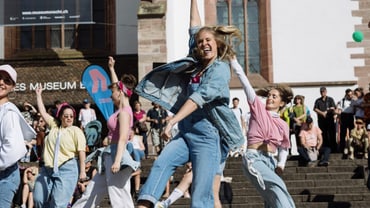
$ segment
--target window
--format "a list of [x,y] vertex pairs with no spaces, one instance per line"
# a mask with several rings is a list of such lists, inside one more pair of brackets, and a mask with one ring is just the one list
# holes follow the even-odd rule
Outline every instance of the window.
[[[45,53],[53,51],[54,54],[60,52],[70,49],[70,51],[81,51],[85,53],[97,53],[103,51],[112,51],[113,49],[110,40],[114,40],[115,35],[112,28],[114,24],[115,14],[113,6],[114,1],[109,1],[93,0],[93,18],[96,24],[80,24],[50,25],[32,26],[12,27],[6,31],[17,36],[13,41],[13,44],[9,43],[7,47],[10,48],[11,54],[6,54],[7,57],[12,56],[20,56],[24,55],[28,52],[37,50],[38,52],[43,51]],[[69,55],[74,53],[69,51]]]
[[247,41],[243,40],[236,50],[239,62],[245,69],[245,65],[248,65],[248,72],[255,73],[260,73],[259,42],[259,16],[258,5],[256,0],[229,0],[227,1],[219,1],[217,6],[218,22],[220,24],[225,24],[223,25],[231,24],[236,26],[242,31],[244,39],[248,36]]

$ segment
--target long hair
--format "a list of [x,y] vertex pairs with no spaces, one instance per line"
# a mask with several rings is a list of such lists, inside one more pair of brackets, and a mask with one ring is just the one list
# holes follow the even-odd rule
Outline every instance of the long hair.
[[[241,31],[236,27],[234,26],[205,26],[200,29],[199,30],[195,36],[195,39],[198,40],[200,32],[208,32],[212,34],[215,38],[217,45],[218,58],[222,60],[227,60],[236,54],[233,48],[233,44],[239,45],[242,39]],[[198,49],[197,46],[194,50],[194,54],[197,58],[201,57]],[[238,41],[234,42],[232,42],[236,39]]]
[[280,110],[283,108],[292,101],[294,95],[292,90],[289,86],[285,85],[275,85],[273,86],[267,87],[260,89],[256,91],[256,94],[262,97],[267,97],[269,92],[273,89],[277,90],[279,93],[283,102],[284,102],[284,106],[283,106],[278,110]]

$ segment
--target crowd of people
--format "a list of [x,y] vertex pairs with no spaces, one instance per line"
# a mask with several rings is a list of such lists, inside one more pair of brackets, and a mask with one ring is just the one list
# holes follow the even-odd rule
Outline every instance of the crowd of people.
[[[112,83],[109,87],[112,93],[111,97],[116,110],[106,122],[108,132],[99,146],[92,148],[88,143],[87,129],[90,123],[98,119],[89,99],[84,99],[78,114],[75,108],[67,102],[55,101],[53,108],[47,109],[44,105],[41,86],[35,90],[37,108],[27,101],[19,108],[11,102],[10,95],[16,86],[17,72],[11,65],[0,65],[0,177],[0,204],[5,207],[15,206],[13,199],[17,192],[21,194],[20,207],[97,207],[107,195],[112,207],[133,208],[135,200],[139,208],[167,208],[182,196],[190,198],[192,207],[222,207],[218,195],[220,183],[227,157],[242,157],[243,164],[241,169],[262,197],[266,207],[295,207],[294,201],[281,177],[291,150],[291,134],[295,137],[300,160],[306,166],[328,166],[330,153],[342,153],[344,158],[353,159],[357,157],[368,158],[370,123],[370,93],[364,94],[363,88],[347,89],[343,98],[338,102],[328,95],[325,87],[320,88],[320,97],[315,100],[313,109],[307,108],[304,95],[294,95],[290,86],[276,85],[256,90],[251,85],[233,50],[233,40],[242,38],[239,29],[233,26],[202,26],[196,0],[191,0],[189,55],[183,59],[157,67],[138,82],[132,74],[125,74],[118,78],[113,57],[108,57],[108,66]],[[233,98],[230,108],[229,82],[231,75],[230,66],[239,79],[244,91],[249,108],[249,113],[239,107],[239,98]],[[149,137],[154,151],[155,159],[147,179],[142,185],[140,162],[150,156]],[[176,169],[186,165],[188,169],[179,185],[170,195],[169,182]],[[129,102],[134,92],[152,102],[152,109],[143,109],[140,101],[135,101],[132,108]],[[21,167],[19,163],[37,162],[38,166]],[[317,114],[317,127],[311,115],[311,110]],[[266,98],[264,102],[259,97]]]

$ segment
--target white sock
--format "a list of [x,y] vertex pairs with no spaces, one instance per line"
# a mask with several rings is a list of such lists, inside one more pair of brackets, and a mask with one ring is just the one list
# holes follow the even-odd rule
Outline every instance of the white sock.
[[175,188],[168,198],[165,201],[165,203],[169,204],[167,205],[172,205],[174,202],[183,196],[184,192],[183,193],[180,189],[176,188]]

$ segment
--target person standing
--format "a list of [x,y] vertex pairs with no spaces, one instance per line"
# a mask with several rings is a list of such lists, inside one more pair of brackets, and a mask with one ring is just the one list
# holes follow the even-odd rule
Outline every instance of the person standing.
[[354,108],[353,106],[354,102],[353,95],[353,91],[350,89],[346,89],[345,94],[345,96],[338,102],[337,109],[337,113],[339,114],[340,130],[340,134],[339,149],[340,153],[342,153],[347,154],[344,151],[346,147],[346,144],[350,136],[350,132],[354,127]]
[[294,116],[290,122],[293,122],[293,128],[296,140],[296,143],[297,147],[301,146],[300,134],[301,128],[303,123],[305,123],[307,115],[306,112],[307,112],[306,107],[304,103],[304,96],[300,95],[296,95],[294,98],[293,102],[294,104],[292,107],[292,112]]
[[[220,164],[223,163],[230,148],[239,148],[245,140],[235,116],[229,106],[229,95],[230,66],[224,62],[230,56],[234,54],[232,47],[227,40],[231,40],[235,37],[241,38],[240,31],[235,26],[220,26],[216,27],[206,26],[201,27],[201,23],[196,0],[191,0],[190,13],[190,37],[189,48],[192,56],[158,67],[141,80],[136,90],[139,95],[149,99],[175,114],[169,119],[162,135],[165,140],[172,138],[155,161],[148,177],[140,192],[138,199],[138,208],[151,207],[155,204],[161,196],[168,180],[177,167],[181,166],[191,160],[193,177],[191,191],[192,195],[191,202],[191,207],[195,208],[200,207],[205,208],[214,207],[213,183],[215,175],[220,169]],[[179,132],[173,139],[171,133],[172,127],[177,123]],[[146,87],[160,93],[145,93]],[[221,143],[226,145],[221,156]]]
[[314,104],[314,108],[313,110],[317,113],[318,117],[318,125],[321,130],[322,130],[323,140],[323,146],[330,147],[332,153],[336,153],[338,150],[338,146],[336,140],[336,129],[334,117],[335,117],[336,107],[334,99],[331,97],[327,96],[327,91],[326,87],[321,87],[320,90],[321,97],[316,99]]
[[91,104],[89,100],[88,99],[84,99],[83,101],[83,105],[84,107],[80,109],[79,115],[78,119],[80,123],[80,128],[83,130],[88,123],[97,119],[95,110],[92,107],[91,109]]
[[[248,140],[248,144],[247,149],[243,157],[243,171],[249,181],[253,184],[264,200],[265,207],[286,208],[291,208],[295,207],[294,201],[289,193],[283,179],[278,175],[283,173],[288,154],[288,150],[291,146],[289,138],[289,126],[284,120],[280,118],[280,111],[292,100],[293,96],[292,90],[286,86],[276,86],[265,88],[255,92],[250,83],[242,68],[235,57],[230,60],[231,66],[238,77],[244,89],[250,109],[251,116],[249,121]],[[258,95],[266,98],[265,106],[257,96]],[[274,156],[277,155],[277,162]]]
[[142,136],[143,140],[143,143],[145,148],[144,153],[145,151],[145,158],[148,158],[148,149],[147,134],[148,130],[146,122],[147,118],[147,116],[145,110],[142,109],[142,105],[141,102],[137,101],[135,101],[134,104],[134,110],[133,114],[134,118],[135,132],[136,133]]
[[33,196],[34,196],[34,203],[36,208],[51,207],[66,208],[73,194],[78,179],[86,179],[86,172],[78,170],[85,170],[85,160],[86,156],[85,152],[86,144],[86,139],[84,134],[80,128],[73,125],[76,117],[75,109],[67,103],[62,103],[59,107],[55,118],[46,111],[42,97],[43,90],[39,85],[35,90],[39,113],[50,128],[49,135],[45,137],[43,155],[43,161],[44,163],[36,180]]
[[9,94],[14,93],[14,89],[16,85],[17,73],[13,67],[7,64],[0,66],[0,144],[0,206],[5,207],[11,207],[13,198],[19,186],[21,179],[17,161],[22,158],[27,152],[24,140],[30,140],[36,137],[36,133],[33,129],[25,120],[17,107],[10,101]]
[[134,204],[130,193],[131,185],[130,180],[133,169],[128,167],[124,168],[121,168],[121,162],[124,157],[125,153],[129,153],[126,148],[131,129],[133,126],[133,113],[129,101],[136,83],[136,78],[130,74],[124,74],[119,81],[114,68],[115,62],[113,57],[109,56],[108,63],[112,83],[109,87],[112,92],[112,100],[117,110],[110,116],[107,122],[108,131],[108,137],[111,138],[110,145],[106,147],[102,156],[104,167],[104,172],[96,174],[90,182],[82,196],[73,206],[74,208],[91,207],[97,207],[106,195],[108,194],[112,208],[134,208]]
[[163,147],[163,142],[161,138],[160,137],[161,132],[162,134],[162,129],[164,126],[166,122],[168,115],[167,113],[162,107],[155,103],[152,103],[153,107],[147,112],[147,121],[150,122],[150,126],[151,128],[150,132],[152,140],[152,143],[155,148],[157,155],[159,155]]

